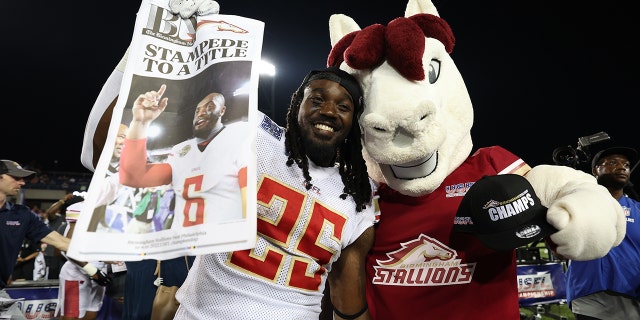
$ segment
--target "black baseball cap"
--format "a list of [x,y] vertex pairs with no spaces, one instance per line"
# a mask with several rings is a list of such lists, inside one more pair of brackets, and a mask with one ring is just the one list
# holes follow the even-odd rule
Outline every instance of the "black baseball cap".
[[354,103],[357,110],[362,110],[362,91],[360,86],[355,77],[343,70],[334,66],[323,69],[315,70],[310,71],[304,79],[302,85],[306,85],[309,81],[323,79],[330,80],[340,84],[341,86],[345,88],[350,95]]
[[556,232],[555,228],[546,221],[547,208],[542,205],[540,200],[535,193],[530,183],[523,176],[515,174],[502,174],[500,175],[484,176],[470,187],[459,206],[454,222],[454,230],[474,234],[488,247],[499,251],[510,250],[529,244]]
[[36,173],[36,172],[28,170],[23,169],[17,162],[9,160],[0,160],[0,174],[5,174],[9,175],[13,177],[24,178],[32,175]]
[[591,168],[594,168],[600,162],[602,158],[613,154],[617,154],[625,156],[629,161],[631,165],[635,164],[638,159],[638,154],[636,150],[631,148],[625,147],[612,147],[600,151],[594,155],[592,159]]

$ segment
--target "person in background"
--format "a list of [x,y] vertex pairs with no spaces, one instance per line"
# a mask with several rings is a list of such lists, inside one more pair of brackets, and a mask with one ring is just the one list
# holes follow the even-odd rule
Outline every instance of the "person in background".
[[[67,224],[66,220],[64,216],[66,208],[65,204],[69,199],[73,198],[72,192],[64,195],[61,199],[52,204],[45,212],[46,222],[50,229],[57,231],[58,233],[63,234]],[[66,262],[66,258],[62,255],[60,251],[55,249],[54,247],[45,245],[44,254],[46,265],[48,270],[47,275],[47,279],[58,279],[61,267]]]
[[131,213],[133,217],[127,226],[126,233],[133,233],[142,234],[155,231],[152,223],[155,216],[159,213],[161,200],[165,190],[170,186],[160,186],[158,187],[153,187],[143,188],[141,191],[141,198],[137,205]]
[[109,162],[105,179],[100,188],[99,197],[96,202],[96,206],[89,224],[88,230],[93,232],[106,230],[108,232],[112,231],[112,225],[117,219],[123,229],[127,225],[127,219],[126,214],[114,211],[108,207],[120,198],[125,198],[131,193],[135,191],[128,187],[122,186],[119,182],[119,162],[124,145],[124,141],[126,137],[129,127],[124,124],[119,124],[114,146]]
[[621,244],[611,249],[608,254],[601,258],[585,261],[570,261],[566,274],[567,292],[567,301],[577,320],[598,319],[617,320],[640,319],[640,203],[626,195],[623,190],[629,185],[632,165],[638,161],[638,154],[635,149],[623,147],[613,147],[598,152],[592,159],[592,174],[596,177],[599,184],[607,188],[611,194],[620,204],[623,208],[626,216],[626,235]]
[[[95,320],[103,304],[106,290],[105,287],[111,284],[111,280],[108,275],[108,271],[107,264],[112,262],[93,261],[87,262],[70,259],[62,265],[59,277],[58,302],[56,310],[56,316],[60,316],[64,320],[75,320],[79,319],[88,320]],[[63,232],[65,237],[72,239],[76,221],[75,218],[69,218],[66,230]],[[84,203],[83,197],[76,197],[73,203],[69,203],[65,204],[67,207],[76,203]],[[79,208],[80,213],[83,208]]]
[[12,276],[12,280],[34,280],[35,262],[36,258],[41,252],[41,245],[38,243],[34,243],[28,239],[24,239],[21,249],[14,268]]
[[[108,262],[98,261],[85,262],[73,261],[64,264],[60,275],[60,286],[58,297],[59,301],[57,314],[62,316],[64,320],[77,319],[96,319],[106,301],[109,312],[108,317],[112,319],[120,319],[124,303],[124,290],[126,279],[126,267],[123,262],[107,261]],[[123,141],[128,129],[126,125],[121,124],[118,128],[114,147],[105,178],[101,182],[98,195],[88,228],[95,232],[100,226],[106,227],[105,214],[107,205],[115,200],[123,188],[118,181],[118,162],[123,145]],[[94,281],[89,281],[90,277],[87,269],[98,269],[97,274],[104,276]],[[75,217],[69,220],[70,227],[65,234],[71,239],[76,221]],[[84,199],[74,205],[74,212],[81,212],[84,205]],[[107,294],[108,299],[104,299]]]
[[117,212],[113,212],[108,207],[120,198],[126,198],[133,188],[122,186],[119,182],[119,162],[124,143],[128,130],[128,126],[121,123],[118,127],[118,131],[115,139],[115,143],[107,169],[106,176],[100,186],[99,196],[96,202],[96,207],[93,212],[88,229],[89,232],[105,231],[110,232],[112,227],[111,223],[117,219],[122,222],[121,226],[126,228],[127,218],[122,216],[123,214]]
[[[70,241],[59,233],[50,229],[32,211],[28,206],[11,202],[9,197],[16,197],[25,183],[25,179],[36,172],[23,169],[17,162],[10,160],[0,160],[0,298],[11,298],[5,289],[8,285],[20,250],[22,246],[22,241],[26,238],[35,243],[40,242],[53,246],[62,251],[67,251]],[[24,319],[24,315],[15,302],[7,312],[12,315],[13,319]]]
[[127,261],[127,277],[125,283],[125,299],[122,320],[148,320],[151,316],[153,301],[156,293],[157,287],[154,282],[157,278],[158,265],[160,265],[162,284],[166,286],[181,286],[184,282],[187,276],[188,270],[186,264],[186,260],[189,266],[193,265],[195,257],[191,256],[183,257],[185,256],[158,261],[154,260]]
[[35,204],[31,206],[31,210],[41,218],[41,220],[45,222],[46,225],[46,212],[41,209],[40,209],[39,205]]
[[181,303],[174,319],[318,319],[325,286],[329,282],[335,319],[370,319],[366,302],[364,265],[365,257],[373,242],[373,227],[375,211],[372,199],[374,186],[368,175],[362,154],[358,116],[363,112],[361,87],[352,76],[336,67],[310,71],[293,95],[287,117],[287,128],[281,127],[259,111],[257,127],[257,154],[258,232],[255,249],[199,255],[175,298]]

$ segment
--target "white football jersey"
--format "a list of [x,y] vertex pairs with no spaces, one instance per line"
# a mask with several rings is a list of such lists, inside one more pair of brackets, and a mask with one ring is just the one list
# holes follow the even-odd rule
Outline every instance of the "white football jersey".
[[309,171],[313,186],[311,190],[305,189],[303,171],[295,164],[291,167],[286,166],[284,129],[261,113],[257,137],[257,169],[258,235],[255,249],[198,256],[185,282],[177,293],[177,297],[181,304],[175,318],[182,319],[317,319],[321,310],[321,301],[327,276],[333,262],[337,260],[343,248],[354,242],[374,221],[374,207],[370,206],[358,213],[353,198],[340,199],[344,186],[337,167],[326,168],[310,165]]
[[214,138],[203,151],[199,150],[195,138],[179,143],[172,148],[167,160],[172,169],[172,184],[176,194],[175,215],[173,225],[185,227],[218,221],[223,221],[243,218],[242,201],[238,176],[240,169],[247,166],[249,148],[242,146],[246,139],[249,131],[247,122],[237,122],[228,125]]

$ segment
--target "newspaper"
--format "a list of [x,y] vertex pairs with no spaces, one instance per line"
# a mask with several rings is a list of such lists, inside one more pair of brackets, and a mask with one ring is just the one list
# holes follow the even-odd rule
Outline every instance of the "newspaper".
[[[255,126],[257,114],[259,68],[264,27],[264,22],[239,16],[214,14],[183,19],[168,10],[168,0],[143,0],[137,16],[118,99],[113,112],[106,143],[99,160],[74,230],[68,255],[78,260],[131,261],[146,259],[167,259],[185,255],[195,255],[253,248],[256,236],[256,203]],[[153,186],[126,185],[122,179],[123,171],[112,173],[111,162],[121,125],[133,125],[135,100],[149,92],[162,93],[162,99],[167,99],[166,109],[146,128],[146,165],[164,164],[164,174],[169,164],[169,180]],[[208,157],[201,156],[190,143],[194,138],[197,105],[213,91],[224,95],[226,109],[221,119],[225,127],[206,149]],[[232,203],[222,197],[215,200],[198,195],[203,189],[222,190],[231,188],[233,184],[223,182],[231,175],[238,175],[233,169],[242,160],[247,167],[245,200]],[[247,123],[246,138],[231,136],[229,132],[237,132],[242,123]],[[246,209],[238,216],[226,207],[242,207]],[[187,162],[195,154],[202,160]],[[151,135],[156,128],[161,128],[157,136]],[[223,133],[227,134],[226,141],[222,139]]]

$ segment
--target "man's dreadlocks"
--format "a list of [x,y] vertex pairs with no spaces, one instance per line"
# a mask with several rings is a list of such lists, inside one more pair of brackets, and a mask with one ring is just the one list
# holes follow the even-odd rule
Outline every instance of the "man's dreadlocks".
[[347,137],[338,147],[335,161],[339,164],[339,170],[344,186],[341,198],[345,199],[349,194],[353,197],[358,212],[362,211],[371,200],[371,187],[365,161],[362,155],[361,132],[357,120],[363,110],[362,100],[359,86],[353,77],[340,69],[333,67],[309,73],[292,96],[286,119],[285,146],[288,157],[287,166],[291,166],[294,162],[302,169],[305,180],[305,185],[308,190],[312,187],[305,147],[298,122],[298,115],[304,94],[304,90],[309,81],[317,79],[330,79],[339,83],[348,90],[352,97],[356,108],[352,127]]

